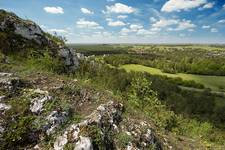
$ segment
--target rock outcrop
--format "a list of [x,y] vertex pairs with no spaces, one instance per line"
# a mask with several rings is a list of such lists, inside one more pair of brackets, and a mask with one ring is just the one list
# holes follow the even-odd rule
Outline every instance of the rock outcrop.
[[63,63],[67,69],[67,71],[73,71],[77,68],[79,64],[77,56],[74,50],[69,48],[65,46],[64,42],[60,40],[60,43],[59,43],[55,41],[53,36],[49,34],[44,32],[37,24],[29,20],[25,20],[20,18],[13,13],[10,13],[0,9],[0,32],[3,32],[0,36],[0,50],[2,50],[4,54],[14,53],[18,53],[18,52],[24,55],[26,55],[26,53],[30,53],[30,49],[35,49],[37,54],[42,55],[45,53],[45,49],[48,49],[50,55],[51,53],[52,57],[60,57],[63,62]]
[[[112,101],[109,101],[108,103],[100,105],[97,109],[88,116],[85,120],[77,124],[73,124],[69,127],[66,130],[63,135],[58,137],[55,142],[54,145],[54,149],[57,150],[63,150],[64,146],[69,143],[73,143],[74,146],[76,150],[82,150],[80,149],[87,150],[92,150],[94,147],[93,143],[90,141],[95,140],[90,137],[87,135],[92,133],[84,133],[89,131],[85,131],[87,130],[94,126],[96,128],[98,128],[101,133],[100,133],[103,137],[107,139],[100,139],[98,140],[103,140],[104,146],[106,149],[110,149],[114,147],[110,143],[113,142],[108,139],[107,138],[107,134],[111,132],[115,129],[114,127],[118,125],[121,120],[121,117],[123,109],[123,105],[119,103],[116,103]],[[92,136],[96,136],[94,135],[89,135]],[[109,146],[110,144],[110,147],[106,147]]]

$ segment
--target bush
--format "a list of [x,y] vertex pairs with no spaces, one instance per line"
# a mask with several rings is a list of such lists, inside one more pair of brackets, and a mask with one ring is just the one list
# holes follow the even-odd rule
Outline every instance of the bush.
[[126,148],[129,143],[130,141],[131,143],[133,139],[131,138],[133,137],[124,132],[121,132],[117,134],[116,133],[115,138],[117,143],[116,144],[121,148]]

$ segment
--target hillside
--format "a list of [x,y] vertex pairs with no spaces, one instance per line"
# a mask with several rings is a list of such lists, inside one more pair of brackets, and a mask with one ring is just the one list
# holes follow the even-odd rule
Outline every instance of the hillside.
[[156,80],[166,86],[170,86],[176,89],[172,84],[159,78],[153,79],[146,74],[142,73],[128,73],[124,70],[118,69],[109,65],[95,57],[78,57],[74,50],[67,47],[61,39],[44,32],[38,25],[31,21],[22,19],[12,13],[0,9],[0,114],[0,149],[51,149],[60,150],[64,149],[87,150],[95,150],[125,149],[129,150],[138,149],[153,149],[157,150],[166,149],[224,149],[224,130],[215,126],[212,122],[208,121],[204,116],[202,120],[171,110],[165,103],[161,101],[161,93],[154,88]]

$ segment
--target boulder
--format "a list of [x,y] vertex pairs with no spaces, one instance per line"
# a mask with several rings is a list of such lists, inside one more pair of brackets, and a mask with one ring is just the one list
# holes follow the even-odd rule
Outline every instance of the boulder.
[[86,117],[86,119],[81,122],[77,124],[72,124],[71,126],[67,128],[63,135],[59,136],[56,140],[54,144],[54,149],[57,150],[62,150],[64,146],[68,143],[73,143],[75,147],[76,150],[82,150],[80,149],[87,150],[92,150],[93,148],[91,141],[91,137],[88,137],[82,136],[82,129],[87,128],[94,125],[102,131],[103,136],[104,138],[108,134],[109,130],[113,131],[114,130],[113,125],[118,125],[119,121],[121,121],[121,117],[123,109],[123,105],[120,103],[116,103],[112,101],[109,101],[108,103],[100,105],[97,109],[98,110],[93,111],[90,115]]
[[48,91],[43,91],[39,89],[37,89],[33,91],[33,94],[38,94],[35,98],[31,99],[30,109],[31,111],[32,112],[37,114],[42,112],[43,110],[43,104],[47,101],[51,100],[52,98],[53,97],[49,96]]
[[48,135],[49,135],[53,133],[54,133],[55,129],[60,125],[66,121],[66,116],[67,118],[68,114],[67,112],[63,112],[59,110],[57,111],[52,111],[49,116],[48,115],[46,119],[48,123],[45,127],[46,133]]
[[59,56],[62,58],[65,65],[68,69],[70,71],[72,71],[76,70],[79,65],[79,62],[76,54],[74,50],[66,47],[61,47],[59,50]]
[[[9,51],[18,52],[23,51],[22,53],[26,55],[26,48],[31,49],[35,49],[37,53],[42,55],[45,53],[45,49],[48,49],[48,53],[53,57],[57,57],[62,58],[64,64],[67,69],[67,71],[74,71],[78,66],[79,65],[78,58],[74,50],[67,47],[65,45],[63,42],[57,43],[52,36],[46,33],[35,23],[29,20],[25,20],[20,18],[13,13],[7,12],[3,10],[0,9],[0,31],[6,35],[7,36],[0,37],[1,38],[0,43],[0,50],[2,50],[5,54],[9,54]],[[30,53],[28,49],[27,53]]]
[[86,137],[82,137],[81,135],[80,139],[76,144],[74,150],[93,150],[93,146],[90,138]]

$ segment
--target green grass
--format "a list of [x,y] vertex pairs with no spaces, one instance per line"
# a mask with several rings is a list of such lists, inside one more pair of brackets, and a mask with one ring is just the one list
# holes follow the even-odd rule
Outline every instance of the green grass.
[[141,65],[133,64],[130,64],[126,65],[122,65],[121,68],[122,68],[129,72],[130,71],[135,71],[146,72],[155,75],[163,75],[174,78],[177,77],[179,77],[183,79],[184,80],[193,80],[198,83],[202,84],[207,88],[209,88],[213,90],[214,91],[220,91],[223,89],[225,89],[225,76],[212,76],[188,74],[181,73],[175,74],[165,73],[163,72],[159,69],[148,67]]

